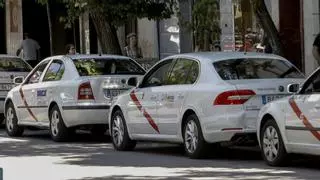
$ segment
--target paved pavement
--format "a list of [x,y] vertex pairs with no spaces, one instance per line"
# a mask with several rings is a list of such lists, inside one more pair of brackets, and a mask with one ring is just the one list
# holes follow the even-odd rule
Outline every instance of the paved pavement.
[[4,171],[4,180],[16,180],[20,179],[29,180],[77,180],[81,179],[88,180],[119,179],[146,179],[150,180],[155,179],[196,179],[200,180],[257,179],[263,180],[268,179],[320,179],[320,172],[319,159],[314,157],[304,157],[298,156],[294,161],[290,167],[278,168],[267,167],[261,159],[259,151],[255,150],[239,149],[224,149],[223,154],[203,160],[194,160],[186,158],[183,154],[181,147],[174,145],[151,143],[140,143],[136,149],[132,152],[120,152],[114,151],[107,136],[102,139],[95,139],[88,134],[82,134],[78,135],[73,142],[63,143],[56,143],[51,140],[47,131],[27,131],[23,138],[8,138],[3,128],[0,131],[0,166]]

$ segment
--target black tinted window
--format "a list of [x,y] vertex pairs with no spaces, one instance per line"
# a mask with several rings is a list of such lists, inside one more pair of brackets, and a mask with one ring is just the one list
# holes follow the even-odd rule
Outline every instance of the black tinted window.
[[63,75],[65,68],[63,62],[58,60],[56,60],[52,62],[49,67],[43,79],[43,81],[56,81],[61,79]]
[[129,59],[78,59],[73,61],[77,69],[80,76],[92,76],[103,75],[124,74],[137,74],[141,75],[145,74],[145,71],[133,61]]
[[301,94],[307,94],[316,93],[320,93],[320,71],[317,71],[316,73],[307,80],[302,89]]
[[20,72],[28,72],[32,70],[30,66],[25,62],[22,60],[18,58],[0,58],[0,71]]
[[291,64],[285,61],[275,59],[251,58],[249,59],[237,59],[227,60],[216,62],[214,64],[215,69],[223,80],[251,79],[261,79],[284,78],[303,78],[303,75]]
[[167,84],[171,85],[178,84],[190,84],[194,83],[197,77],[198,71],[198,64],[192,60],[184,59],[178,59],[173,68],[170,74]]
[[146,77],[146,78],[143,83],[143,87],[160,86],[166,84],[168,79],[168,73],[170,69],[172,62],[172,60],[168,60],[166,61],[161,63],[154,67]]

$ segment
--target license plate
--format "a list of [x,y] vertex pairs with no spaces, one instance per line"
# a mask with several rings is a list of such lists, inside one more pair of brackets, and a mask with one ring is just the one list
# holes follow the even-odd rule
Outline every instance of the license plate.
[[262,104],[266,104],[270,102],[284,97],[288,95],[263,95],[262,98]]
[[12,84],[0,84],[0,90],[3,91],[9,91],[15,86]]
[[128,90],[126,89],[108,89],[104,90],[105,97],[108,98],[114,97],[117,96],[122,93]]

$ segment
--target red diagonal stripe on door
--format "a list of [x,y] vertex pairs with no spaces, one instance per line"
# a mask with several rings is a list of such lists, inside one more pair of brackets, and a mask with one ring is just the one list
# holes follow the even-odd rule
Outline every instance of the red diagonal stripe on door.
[[22,85],[19,90],[21,98],[23,102],[23,103],[31,117],[36,121],[38,121],[38,120],[34,114],[31,110],[25,98],[22,88]]
[[302,120],[302,121],[304,125],[313,135],[313,136],[319,140],[320,140],[320,135],[318,131],[314,130],[314,128],[312,124],[310,122],[304,115],[296,103],[293,98],[290,98],[289,103],[291,107],[299,119]]
[[130,94],[130,96],[132,100],[135,104],[139,110],[144,116],[147,120],[153,129],[159,133],[160,133],[159,129],[155,122],[148,112],[143,108],[140,102],[134,92],[133,90]]

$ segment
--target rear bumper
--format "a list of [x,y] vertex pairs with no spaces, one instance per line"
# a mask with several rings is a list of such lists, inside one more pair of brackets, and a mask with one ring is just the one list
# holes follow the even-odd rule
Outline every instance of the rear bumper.
[[232,113],[226,111],[226,113],[220,113],[218,117],[217,112],[216,114],[202,119],[202,124],[203,134],[206,141],[210,143],[220,142],[231,141],[233,137],[239,134],[251,134],[257,132],[256,126],[257,122],[257,118],[259,110],[245,110],[236,108]]
[[65,123],[67,127],[78,126],[83,125],[104,124],[108,124],[108,115],[110,107],[110,105],[103,104],[101,105],[80,105],[66,106],[62,106],[62,112],[64,120]]

